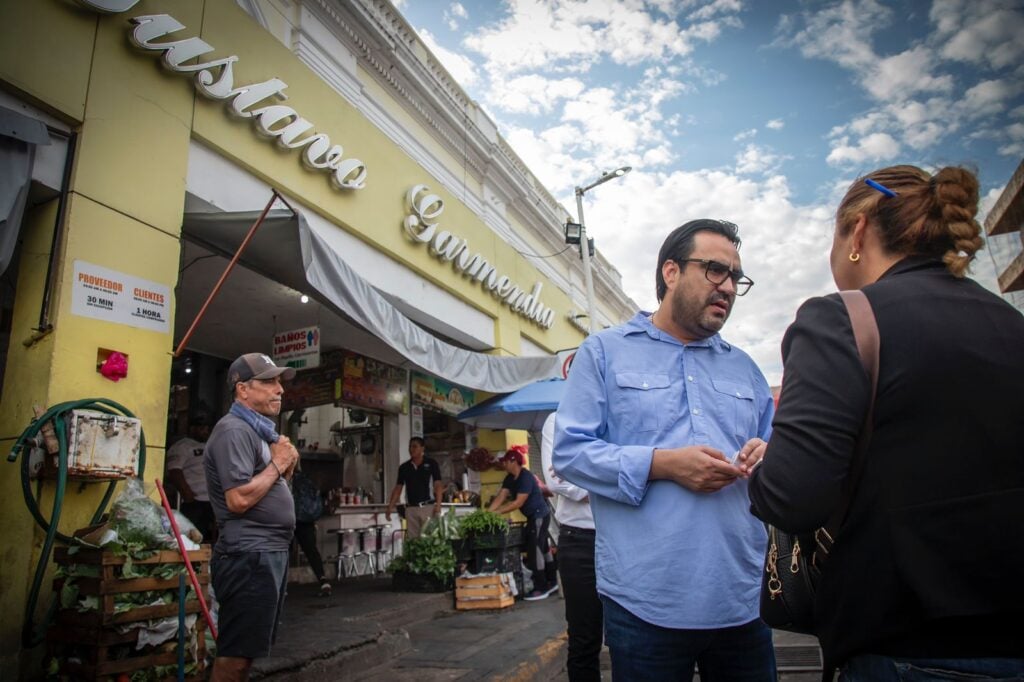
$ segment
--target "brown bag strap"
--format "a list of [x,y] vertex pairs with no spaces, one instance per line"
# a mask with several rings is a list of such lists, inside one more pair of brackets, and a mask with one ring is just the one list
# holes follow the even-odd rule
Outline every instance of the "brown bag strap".
[[866,459],[866,453],[873,429],[873,415],[877,390],[880,341],[876,318],[865,294],[859,290],[848,290],[839,292],[848,312],[861,361],[870,381],[870,396],[868,406],[847,476],[842,500],[824,527],[826,532],[829,546],[834,542],[837,533],[844,521],[855,491],[859,483]]

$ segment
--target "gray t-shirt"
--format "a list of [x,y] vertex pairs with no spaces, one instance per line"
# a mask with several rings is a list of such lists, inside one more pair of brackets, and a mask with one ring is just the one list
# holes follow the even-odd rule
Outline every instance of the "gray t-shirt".
[[279,478],[263,498],[243,514],[235,514],[226,507],[225,491],[248,483],[270,464],[270,448],[245,421],[229,413],[216,424],[205,446],[204,461],[209,497],[218,523],[219,533],[216,550],[221,553],[288,550],[295,528],[294,504],[291,492],[285,480]]

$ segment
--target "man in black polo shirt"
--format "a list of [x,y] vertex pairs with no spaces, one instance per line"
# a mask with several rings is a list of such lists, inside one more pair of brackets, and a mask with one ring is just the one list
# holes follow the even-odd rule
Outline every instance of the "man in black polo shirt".
[[[389,522],[404,487],[406,491],[407,504],[405,517],[407,525],[406,534],[407,539],[418,537],[424,525],[430,517],[440,515],[444,487],[441,479],[440,468],[436,460],[424,456],[425,450],[425,440],[419,436],[410,438],[409,447],[410,460],[399,466],[397,481],[391,493],[386,513],[386,517]],[[431,481],[433,481],[433,494],[431,494]]]

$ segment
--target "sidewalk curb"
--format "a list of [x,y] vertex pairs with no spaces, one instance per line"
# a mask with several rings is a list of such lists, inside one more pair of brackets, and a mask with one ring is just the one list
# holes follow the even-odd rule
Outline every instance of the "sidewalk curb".
[[563,632],[535,649],[535,660],[522,662],[516,669],[507,675],[493,677],[491,682],[524,682],[549,679],[561,671],[567,649],[567,632]]

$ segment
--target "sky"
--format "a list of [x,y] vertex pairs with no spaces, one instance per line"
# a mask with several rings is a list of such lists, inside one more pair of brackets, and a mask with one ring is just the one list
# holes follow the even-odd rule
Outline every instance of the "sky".
[[[1024,155],[1024,0],[461,0],[401,0],[395,4],[449,73],[494,121],[502,135],[538,178],[573,216],[577,212],[573,188],[590,184],[605,172],[628,164],[633,172],[585,193],[585,224],[599,251],[621,272],[624,291],[644,310],[655,309],[654,273],[659,246],[673,228],[693,218],[729,219],[740,227],[742,267],[756,284],[737,304],[721,336],[750,354],[774,386],[782,377],[780,343],[801,301],[836,290],[827,264],[836,207],[851,181],[873,169],[906,162],[931,170],[947,165],[968,165],[977,169],[983,192],[979,220],[985,216]],[[995,272],[1020,244],[1018,235],[993,239],[976,261],[971,275],[995,291]]]

